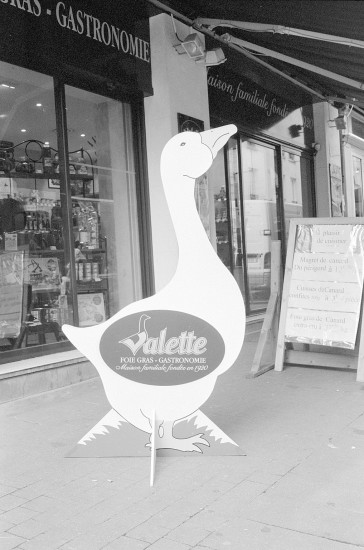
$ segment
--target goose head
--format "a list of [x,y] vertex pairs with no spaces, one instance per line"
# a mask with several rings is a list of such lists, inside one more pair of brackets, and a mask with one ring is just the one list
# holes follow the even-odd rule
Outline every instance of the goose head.
[[210,167],[219,150],[226,144],[230,137],[236,133],[237,129],[235,125],[228,125],[201,132],[192,132],[188,131],[180,133],[170,139],[163,150],[161,158],[161,168],[162,174],[165,172],[172,172],[176,175],[184,176],[195,179],[204,174]]

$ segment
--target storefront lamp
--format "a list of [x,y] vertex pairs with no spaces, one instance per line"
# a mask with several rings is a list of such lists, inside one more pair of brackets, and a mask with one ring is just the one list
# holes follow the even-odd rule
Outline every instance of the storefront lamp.
[[212,50],[207,50],[204,62],[205,61],[206,66],[214,66],[219,65],[225,62],[226,58],[222,49],[220,48],[216,48]]
[[195,60],[205,56],[205,49],[203,44],[197,33],[189,34],[181,44],[181,45],[190,58]]

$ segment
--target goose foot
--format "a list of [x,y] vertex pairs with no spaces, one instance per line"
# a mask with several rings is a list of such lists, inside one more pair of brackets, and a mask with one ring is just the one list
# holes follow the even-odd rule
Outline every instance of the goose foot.
[[[204,433],[196,434],[187,438],[175,438],[172,432],[174,421],[170,422],[164,422],[160,425],[155,438],[155,449],[172,449],[184,452],[196,452],[203,453],[202,449],[198,445],[210,446],[207,440],[203,438]],[[150,447],[152,443],[148,443],[147,446]]]

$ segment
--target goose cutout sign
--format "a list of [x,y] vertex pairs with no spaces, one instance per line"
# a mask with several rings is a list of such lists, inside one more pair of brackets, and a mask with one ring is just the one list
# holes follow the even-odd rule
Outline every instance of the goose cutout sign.
[[76,348],[90,360],[98,370],[111,411],[83,437],[68,456],[134,456],[151,454],[151,449],[159,455],[242,454],[237,444],[219,429],[200,409],[212,393],[218,377],[226,372],[234,364],[242,347],[245,328],[245,308],[240,290],[234,278],[218,257],[206,234],[197,212],[194,197],[194,181],[209,169],[217,153],[238,130],[233,124],[202,132],[183,132],[170,139],[164,148],[161,157],[161,174],[165,195],[176,235],[179,253],[176,271],[169,283],[155,295],[130,304],[103,323],[92,327],[80,328],[64,325],[62,330]]

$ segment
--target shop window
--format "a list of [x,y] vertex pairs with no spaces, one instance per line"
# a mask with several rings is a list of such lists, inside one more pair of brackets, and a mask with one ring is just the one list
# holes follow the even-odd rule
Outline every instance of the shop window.
[[353,175],[354,185],[355,207],[355,214],[358,218],[364,215],[363,202],[363,180],[362,163],[362,159],[357,157],[353,156],[352,160],[353,164]]
[[78,314],[80,326],[89,326],[101,322],[118,311],[129,302],[141,297],[141,281],[139,252],[137,244],[139,239],[138,233],[136,197],[136,179],[132,147],[131,113],[128,105],[88,92],[66,86],[66,97],[70,176],[72,200],[73,232],[75,252],[75,277],[77,289]]
[[354,117],[351,118],[352,129],[352,133],[356,136],[361,137],[359,138],[364,139],[364,123],[360,120],[359,120]]
[[[63,323],[91,326],[102,322],[128,303],[142,296],[141,284],[135,168],[133,164],[132,131],[130,106],[101,96],[66,86],[66,126],[57,128],[55,99],[53,79],[38,73],[0,62],[0,361],[19,357],[23,351],[28,355],[46,354],[69,346],[61,329]],[[65,175],[65,163],[61,161],[57,135],[68,135],[68,158],[69,174]],[[72,212],[66,207],[72,203]]]
[[60,187],[52,177],[53,169],[52,159],[58,150],[53,85],[53,79],[34,72],[0,63],[0,174],[0,339],[1,351],[58,342],[64,339],[60,328],[63,323],[73,321],[72,301],[67,299],[65,279],[67,268],[67,260],[63,241]]
[[287,243],[289,231],[289,222],[291,218],[302,217],[303,213],[302,188],[300,156],[291,152],[287,155],[282,155],[282,166],[283,198],[284,219],[285,227],[285,244]]
[[219,257],[226,267],[231,268],[231,257],[229,220],[228,203],[226,191],[225,178],[224,152],[220,150],[215,160],[208,173],[208,184],[214,197],[214,209],[215,225],[211,227],[211,241],[216,244],[216,250]]

